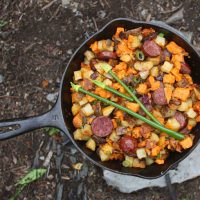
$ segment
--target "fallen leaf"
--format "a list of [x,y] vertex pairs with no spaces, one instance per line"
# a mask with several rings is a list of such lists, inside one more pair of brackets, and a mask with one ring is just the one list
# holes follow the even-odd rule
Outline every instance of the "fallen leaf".
[[78,170],[79,171],[80,171],[83,165],[82,163],[76,163],[72,165],[74,169]]

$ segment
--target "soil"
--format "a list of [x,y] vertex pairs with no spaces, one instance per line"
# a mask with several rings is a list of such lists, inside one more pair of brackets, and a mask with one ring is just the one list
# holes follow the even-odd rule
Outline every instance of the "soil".
[[[180,20],[174,20],[172,26],[184,32],[188,37],[192,36],[191,43],[200,51],[200,26],[199,22],[200,18],[200,0],[141,0],[130,1],[128,0],[119,1],[109,0],[89,1],[75,0],[56,0],[0,0],[0,75],[3,76],[2,84],[0,80],[0,120],[25,117],[37,115],[49,110],[53,106],[53,102],[48,102],[47,97],[48,93],[53,95],[58,91],[62,74],[72,54],[79,45],[84,41],[87,34],[92,34],[112,19],[119,17],[126,17],[138,20],[160,20],[164,21],[183,7],[183,17],[179,16]],[[0,199],[7,199],[13,195],[17,188],[15,184],[27,171],[33,167],[41,167],[49,152],[54,152],[48,166],[48,174],[41,179],[27,186],[20,194],[19,199],[42,199],[64,199],[68,200],[83,199],[111,200],[117,199],[154,200],[169,199],[168,189],[150,188],[130,194],[124,194],[119,192],[106,184],[102,176],[102,171],[87,160],[69,143],[67,145],[66,138],[62,139],[58,136],[50,137],[44,129],[40,129],[0,143]],[[199,199],[200,193],[200,177],[181,184],[174,185],[178,199],[182,200]],[[78,162],[83,163],[81,170],[74,169],[73,164]],[[2,25],[4,21],[7,25]]]

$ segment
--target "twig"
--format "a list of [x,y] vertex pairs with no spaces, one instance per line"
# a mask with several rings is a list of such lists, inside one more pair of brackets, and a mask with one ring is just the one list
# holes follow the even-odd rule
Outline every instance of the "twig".
[[162,14],[168,14],[174,12],[178,10],[182,7],[183,4],[181,2],[180,5],[171,10],[161,11],[159,12]]
[[59,5],[51,17],[48,21],[50,22],[58,13],[60,9],[61,5]]
[[98,31],[98,29],[96,21],[94,17],[92,17],[92,18],[96,31]]
[[53,5],[57,0],[52,0],[52,1],[45,5],[41,10],[43,11],[47,9]]
[[18,99],[20,97],[16,96],[9,96],[3,95],[5,96],[0,96],[0,99],[7,98],[11,98]]

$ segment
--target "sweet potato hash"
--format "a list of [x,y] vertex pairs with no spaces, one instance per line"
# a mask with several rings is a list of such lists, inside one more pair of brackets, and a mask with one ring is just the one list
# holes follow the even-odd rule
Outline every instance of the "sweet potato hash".
[[149,118],[136,102],[129,101],[95,85],[92,81],[97,80],[115,89],[124,94],[129,95],[121,85],[113,79],[113,77],[106,73],[99,67],[99,63],[107,63],[112,66],[112,70],[125,84],[129,86],[147,109],[161,124],[169,129],[180,132],[185,136],[183,140],[177,140],[145,123],[114,107],[106,104],[88,95],[76,91],[72,89],[72,104],[73,124],[76,129],[74,132],[74,139],[84,141],[87,148],[97,153],[102,161],[115,160],[121,160],[123,167],[130,167],[143,168],[154,163],[163,164],[171,151],[181,152],[191,147],[193,144],[194,135],[190,134],[191,130],[200,120],[200,89],[198,85],[193,83],[190,66],[186,63],[185,58],[189,57],[188,52],[173,41],[168,41],[163,33],[156,32],[153,28],[143,28],[139,27],[131,30],[126,30],[119,26],[112,38],[93,42],[84,54],[85,57],[78,71],[74,71],[73,81],[84,89],[123,106],[149,119]]

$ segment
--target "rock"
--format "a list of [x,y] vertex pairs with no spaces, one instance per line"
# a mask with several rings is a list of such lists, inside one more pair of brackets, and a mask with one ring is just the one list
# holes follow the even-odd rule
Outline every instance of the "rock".
[[103,10],[101,10],[97,12],[97,16],[102,19],[105,18],[106,14],[107,13]]
[[58,92],[54,92],[56,93],[51,93],[46,96],[46,99],[50,102],[55,103],[58,95]]
[[0,74],[0,84],[4,82],[5,79],[3,75]]
[[62,6],[66,8],[67,6],[68,8],[68,4],[69,5],[71,0],[62,0]]
[[[105,170],[104,173],[104,178],[106,181],[108,185],[112,186],[121,192],[125,193],[129,193],[146,188],[153,187],[164,187],[166,186],[165,177],[163,176],[159,178],[151,180],[148,180],[136,177],[118,174]],[[175,183],[181,183],[186,181],[197,177],[200,176],[200,170],[199,166],[200,164],[200,160],[195,158],[200,157],[200,145],[196,147],[196,148],[189,156],[178,165],[177,169],[169,171],[169,176],[170,174],[172,184]]]
[[178,21],[183,19],[183,8],[182,8],[168,18],[166,21],[167,22],[165,23],[172,24]]

